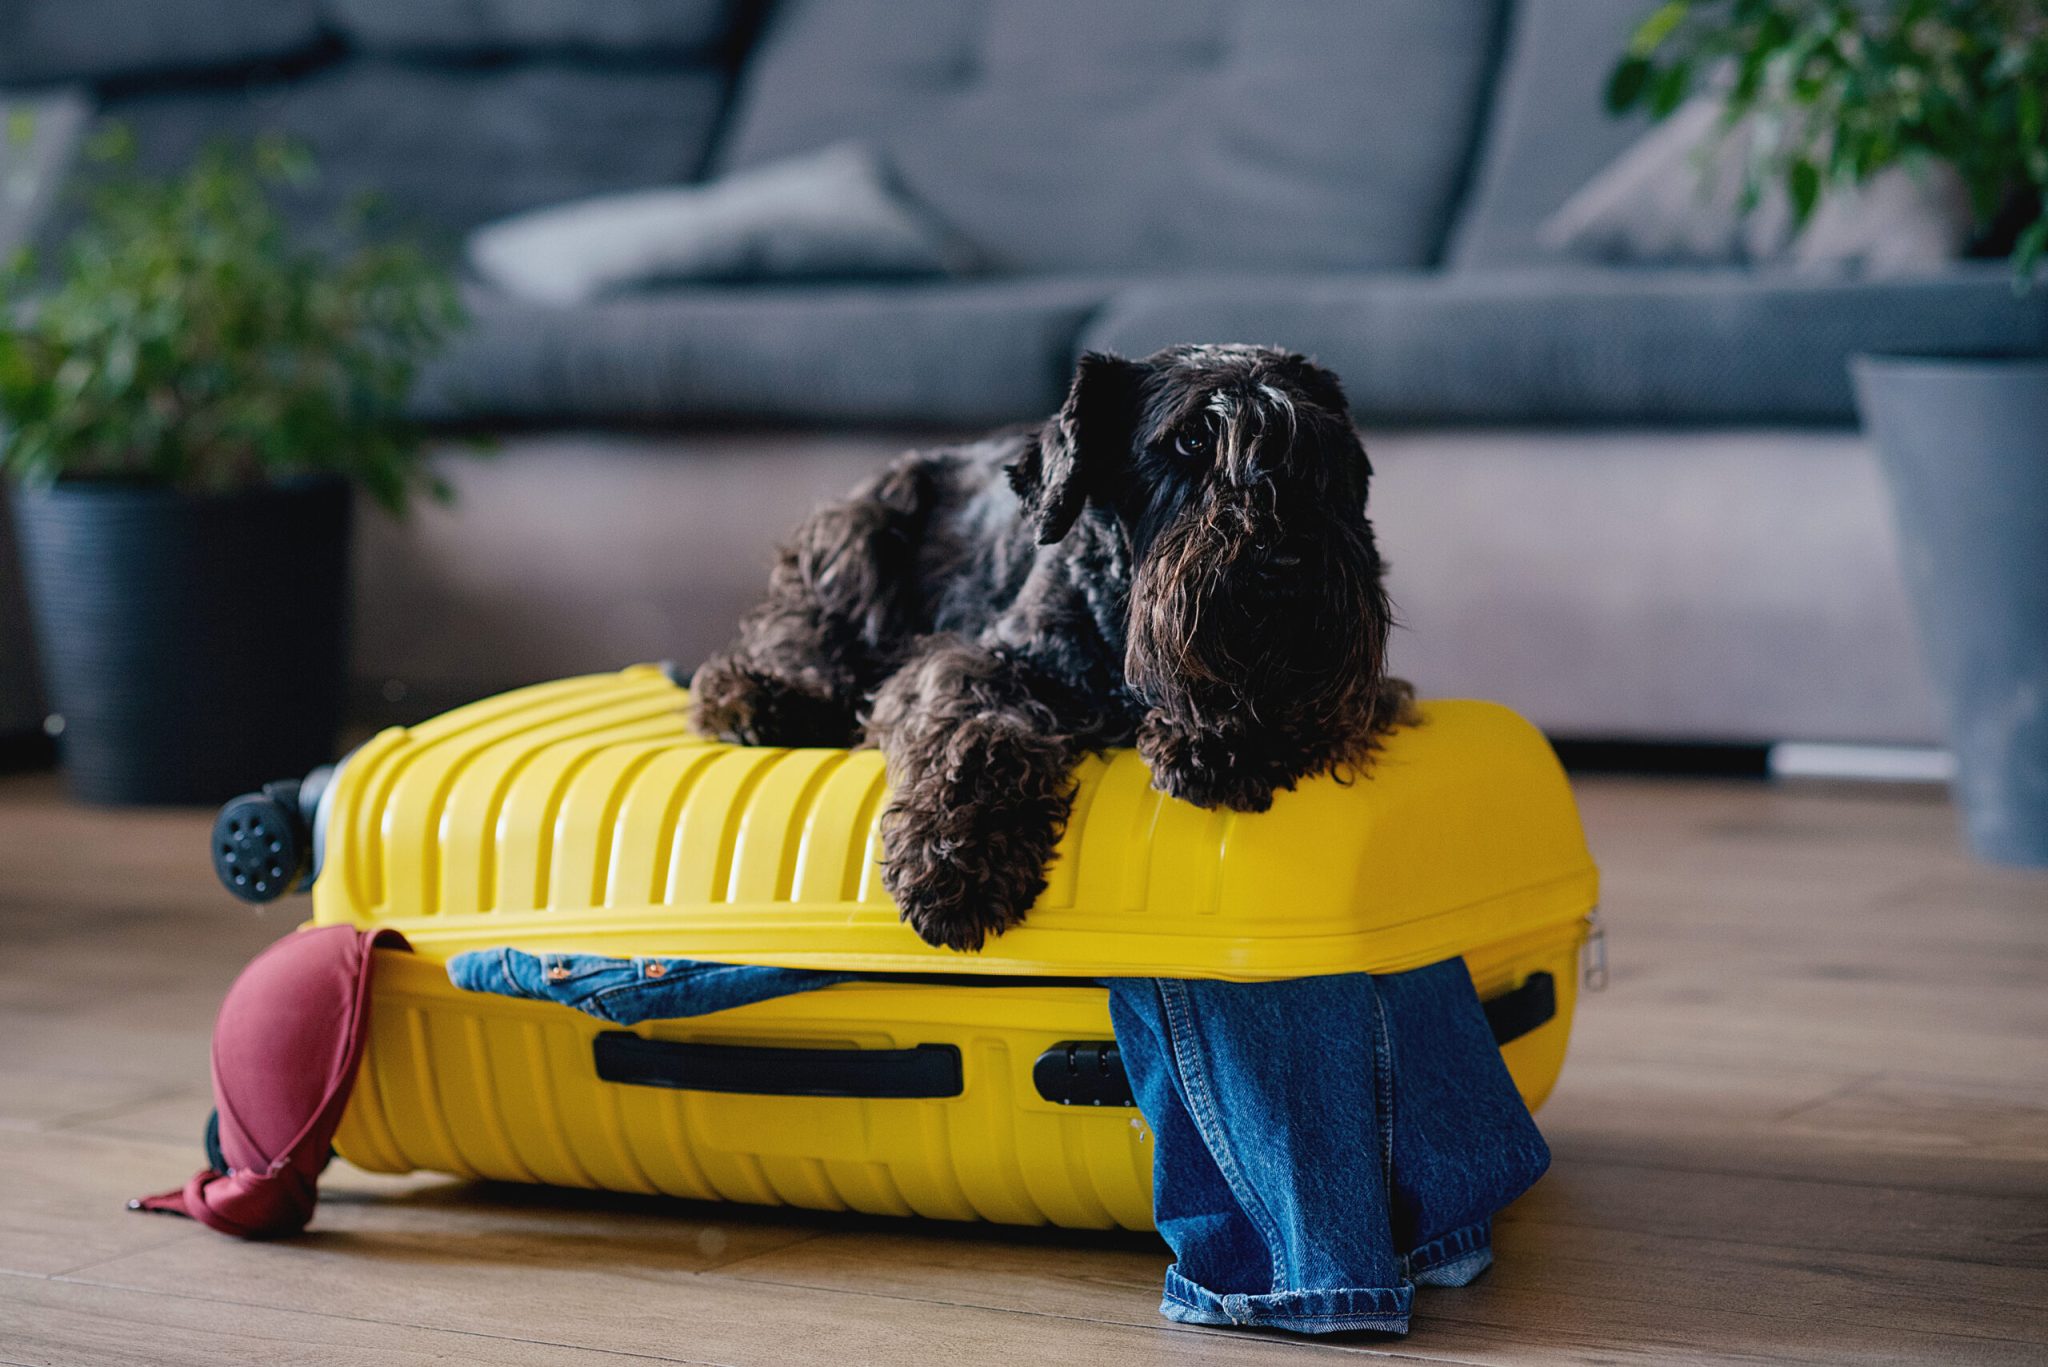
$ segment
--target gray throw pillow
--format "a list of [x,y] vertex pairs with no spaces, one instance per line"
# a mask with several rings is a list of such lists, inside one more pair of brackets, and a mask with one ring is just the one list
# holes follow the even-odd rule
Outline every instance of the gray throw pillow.
[[1853,190],[1831,187],[1803,228],[1794,230],[1789,198],[1775,183],[1748,214],[1740,208],[1742,177],[1756,131],[1747,120],[1718,137],[1719,99],[1707,94],[1688,101],[1581,188],[1541,226],[1542,245],[1567,255],[1606,264],[1661,266],[1781,265],[1818,272],[1885,276],[1933,269],[1963,253],[1974,225],[1966,192],[1954,170],[1941,164],[1889,169]]
[[18,249],[31,243],[66,179],[91,121],[92,103],[80,89],[63,88],[32,93],[20,92],[0,97],[0,264]]
[[961,271],[966,265],[959,245],[894,188],[872,148],[846,142],[699,185],[608,195],[521,214],[480,227],[469,237],[468,259],[479,276],[512,296],[552,304],[578,304],[616,292],[666,283],[767,281],[932,276]]

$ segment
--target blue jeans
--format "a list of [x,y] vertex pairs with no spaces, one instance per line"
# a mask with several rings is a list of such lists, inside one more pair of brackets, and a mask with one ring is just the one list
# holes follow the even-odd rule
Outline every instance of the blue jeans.
[[1490,1219],[1548,1168],[1548,1151],[1504,1066],[1461,959],[1387,977],[1352,974],[1253,984],[1132,978],[1110,982],[1112,1020],[1132,1089],[1155,1135],[1155,1220],[1177,1258],[1167,1273],[1162,1314],[1187,1323],[1264,1326],[1311,1334],[1347,1330],[1407,1331],[1414,1285],[1464,1286],[1491,1265]]
[[[1136,1099],[1155,1136],[1153,1213],[1176,1259],[1166,1274],[1162,1314],[1187,1323],[1259,1326],[1309,1333],[1360,1330],[1406,1333],[1416,1285],[1463,1286],[1491,1265],[1490,1218],[1544,1173],[1549,1153],[1506,1070],[1461,959],[1398,975],[1347,974],[1254,984],[1168,979],[1115,979],[1106,982],[1118,1047]],[[456,955],[447,970],[458,987],[564,1003],[618,1024],[693,1016],[854,979],[863,975],[646,958],[628,960],[501,949]]]
[[449,959],[446,972],[455,986],[467,990],[557,1002],[617,1024],[628,1025],[651,1019],[675,1019],[693,1017],[854,980],[855,974],[645,957],[623,959],[590,954],[554,953],[539,955],[508,948],[464,952]]

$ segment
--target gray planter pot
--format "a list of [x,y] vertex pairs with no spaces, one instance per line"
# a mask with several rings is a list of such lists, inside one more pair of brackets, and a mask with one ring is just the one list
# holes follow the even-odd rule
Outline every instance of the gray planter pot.
[[2048,867],[2048,358],[1923,359],[1863,356],[1851,363],[1862,418],[1879,454],[1890,487],[1905,576],[1917,617],[1925,664],[1945,706],[1947,731],[1959,765],[1956,790],[1970,844],[1987,861]]
[[346,660],[350,490],[337,478],[311,478],[231,494],[195,495],[143,484],[67,481],[11,500],[51,703],[66,721],[58,747],[74,795],[98,803],[213,803],[331,759],[342,710]]

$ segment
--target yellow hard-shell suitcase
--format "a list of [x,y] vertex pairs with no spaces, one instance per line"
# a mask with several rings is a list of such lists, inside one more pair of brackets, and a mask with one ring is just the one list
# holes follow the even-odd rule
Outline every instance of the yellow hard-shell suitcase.
[[[314,826],[314,921],[402,930],[415,953],[379,951],[370,1043],[336,1146],[357,1166],[827,1209],[1096,1228],[1151,1228],[1151,1136],[1119,1085],[1102,976],[1195,976],[1247,981],[1350,971],[1391,972],[1463,955],[1482,997],[1541,995],[1555,1014],[1502,1049],[1522,1095],[1540,1105],[1561,1068],[1597,883],[1565,777],[1542,735],[1504,707],[1468,700],[1426,703],[1421,724],[1394,734],[1364,781],[1308,781],[1259,816],[1205,811],[1158,794],[1134,751],[1086,761],[1047,890],[1025,923],[971,955],[930,948],[900,923],[878,875],[883,766],[876,752],[726,747],[688,734],[681,688],[657,666],[531,687],[376,736],[347,760],[320,795]],[[443,975],[449,954],[498,945],[841,969],[892,975],[628,1032],[563,1006],[460,992]]]

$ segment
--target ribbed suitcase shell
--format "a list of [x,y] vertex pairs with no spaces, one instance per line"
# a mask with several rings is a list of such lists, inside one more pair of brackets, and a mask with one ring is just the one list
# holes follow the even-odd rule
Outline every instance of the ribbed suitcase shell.
[[[872,752],[730,748],[688,735],[681,690],[661,669],[645,667],[524,689],[375,737],[347,761],[321,801],[315,922],[399,928],[417,952],[380,952],[371,1045],[337,1145],[358,1166],[873,1212],[1089,1227],[1150,1227],[1150,1137],[1134,1109],[1062,1105],[1038,1095],[1031,1067],[1050,1046],[1111,1036],[1100,976],[1189,976],[1247,980],[1415,967],[1463,954],[1484,997],[1548,971],[1556,982],[1557,1017],[1503,1049],[1525,1098],[1539,1105],[1561,1068],[1575,995],[1577,953],[1598,888],[1566,780],[1542,735],[1506,709],[1479,702],[1431,702],[1420,725],[1395,733],[1363,781],[1310,780],[1259,816],[1207,812],[1159,795],[1135,752],[1086,761],[1047,891],[1026,922],[972,956],[930,948],[902,925],[878,877],[881,758]],[[703,1043],[848,1049],[954,1045],[963,1059],[962,1093],[937,1100],[740,1095],[616,1085],[594,1075],[591,1043],[607,1024],[562,1007],[457,992],[439,962],[460,949],[504,946],[946,975],[931,982],[853,984],[688,1021],[643,1024],[640,1036]],[[1079,982],[962,984],[960,974]]]

